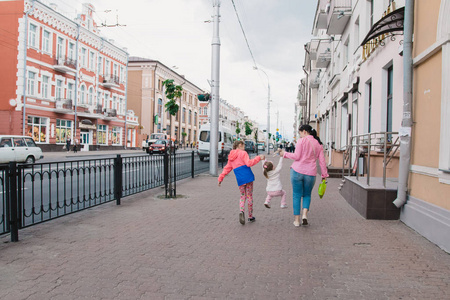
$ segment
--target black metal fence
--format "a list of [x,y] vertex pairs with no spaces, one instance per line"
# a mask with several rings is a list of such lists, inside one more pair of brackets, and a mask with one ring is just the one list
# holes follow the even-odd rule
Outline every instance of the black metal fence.
[[[115,200],[120,205],[121,198],[167,184],[168,155],[156,155],[131,156],[123,157],[117,154],[117,158],[88,159],[88,160],[41,163],[23,165],[12,162],[7,165],[0,165],[0,184],[1,206],[0,235],[11,232],[11,241],[18,241],[18,229],[30,226]],[[174,177],[174,181],[193,176],[209,170],[209,163],[196,160],[194,152],[178,154],[171,156]]]

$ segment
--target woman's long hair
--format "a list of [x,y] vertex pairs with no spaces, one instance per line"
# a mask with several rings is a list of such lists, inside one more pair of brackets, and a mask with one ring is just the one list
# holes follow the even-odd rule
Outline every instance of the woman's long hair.
[[319,143],[321,145],[323,144],[320,139],[317,135],[317,134],[316,130],[311,127],[310,125],[304,124],[299,127],[299,131],[305,131],[307,132],[315,138]]

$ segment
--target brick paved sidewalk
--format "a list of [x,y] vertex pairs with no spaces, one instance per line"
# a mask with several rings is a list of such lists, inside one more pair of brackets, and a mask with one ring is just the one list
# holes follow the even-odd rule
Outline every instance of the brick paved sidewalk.
[[400,222],[365,220],[347,204],[337,191],[340,180],[331,178],[324,199],[319,199],[314,191],[309,218],[311,225],[307,227],[293,227],[288,161],[281,175],[288,195],[289,209],[279,209],[279,198],[273,199],[271,210],[264,207],[265,181],[259,164],[253,168],[256,176],[254,214],[257,221],[243,226],[238,222],[239,195],[234,176],[230,174],[219,189],[216,178],[205,175],[176,184],[178,193],[188,196],[184,199],[168,200],[155,198],[163,191],[159,188],[123,199],[121,207],[111,203],[19,231],[19,243],[8,243],[9,236],[0,237],[0,299],[215,299],[448,299],[450,288],[450,256]]

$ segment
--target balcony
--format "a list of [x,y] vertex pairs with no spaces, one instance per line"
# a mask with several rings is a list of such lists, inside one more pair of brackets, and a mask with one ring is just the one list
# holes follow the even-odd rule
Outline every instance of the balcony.
[[330,9],[330,1],[324,0],[320,0],[319,3],[316,13],[315,21],[314,25],[315,29],[327,29],[327,21],[328,13]]
[[317,59],[317,55],[318,47],[320,43],[320,40],[318,39],[312,39],[310,43],[309,44],[309,50],[310,58],[311,60],[315,60]]
[[71,112],[73,111],[73,107],[72,100],[70,99],[56,99],[55,106],[55,112],[60,113],[66,113]]
[[318,88],[320,84],[320,76],[321,70],[319,69],[314,69],[310,71],[309,82],[310,88]]
[[76,60],[71,59],[66,57],[59,57],[61,58],[56,58],[54,63],[53,68],[57,71],[63,73],[72,72],[76,72]]
[[117,111],[116,109],[106,108],[108,109],[104,109],[104,119],[107,120],[114,120],[117,116]]
[[103,86],[107,88],[118,87],[119,87],[120,83],[119,77],[114,75],[106,75],[104,78],[103,82]]
[[352,13],[352,0],[334,0],[330,2],[330,9],[328,13],[327,20],[327,35],[339,35],[343,34],[347,24],[351,17]]
[[319,44],[317,52],[316,68],[327,68],[331,61],[331,41],[327,39],[322,39]]

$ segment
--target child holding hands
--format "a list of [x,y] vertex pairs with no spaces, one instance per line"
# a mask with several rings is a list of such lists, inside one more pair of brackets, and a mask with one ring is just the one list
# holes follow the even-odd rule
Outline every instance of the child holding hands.
[[269,161],[264,161],[263,167],[263,171],[264,175],[267,179],[267,188],[266,186],[267,197],[264,204],[267,208],[270,208],[270,202],[273,197],[281,196],[281,208],[287,208],[286,201],[286,192],[283,190],[281,181],[280,180],[280,172],[282,168],[283,157],[281,156],[278,164],[275,170],[273,163]]
[[245,150],[245,143],[241,140],[239,140],[234,142],[232,151],[230,151],[227,164],[224,168],[218,179],[218,186],[220,187],[225,176],[233,170],[235,174],[240,193],[240,208],[239,221],[243,226],[245,223],[245,202],[247,199],[248,211],[248,222],[254,222],[255,218],[253,215],[253,182],[255,179],[254,175],[250,167],[256,165],[261,159],[265,159],[265,155],[260,155],[250,160],[248,154]]

